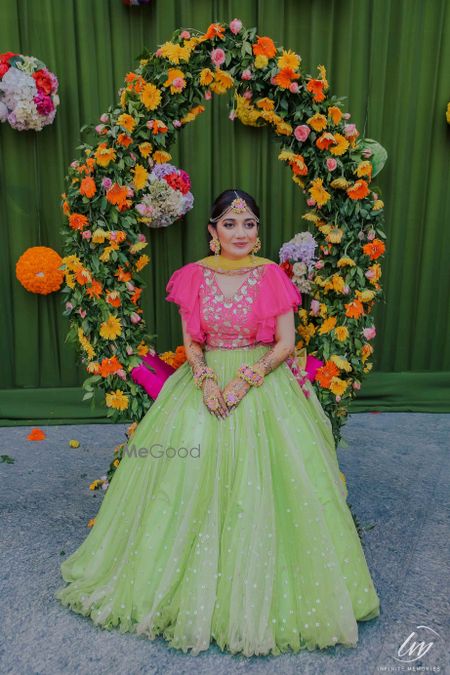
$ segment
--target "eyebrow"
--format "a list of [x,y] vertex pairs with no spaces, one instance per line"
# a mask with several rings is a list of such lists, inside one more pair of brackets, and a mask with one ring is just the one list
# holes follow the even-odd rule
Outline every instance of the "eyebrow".
[[[236,220],[237,219],[226,217],[225,216],[224,220],[229,220],[235,222]],[[252,217],[249,217],[245,219],[246,221],[250,220],[254,220],[256,218]]]

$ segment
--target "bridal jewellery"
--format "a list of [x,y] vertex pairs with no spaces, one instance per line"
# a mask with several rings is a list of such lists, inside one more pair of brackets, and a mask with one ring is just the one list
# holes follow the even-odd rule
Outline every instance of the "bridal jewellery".
[[264,381],[264,372],[256,366],[250,366],[247,364],[242,364],[238,370],[238,377],[249,383],[250,385],[255,386],[261,386]]

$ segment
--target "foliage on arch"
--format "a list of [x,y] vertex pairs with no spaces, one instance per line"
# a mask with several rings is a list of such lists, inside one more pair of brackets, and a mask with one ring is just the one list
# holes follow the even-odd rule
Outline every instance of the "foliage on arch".
[[299,344],[325,362],[316,382],[321,401],[333,421],[336,439],[350,399],[372,366],[368,360],[373,351],[369,341],[373,335],[372,309],[382,293],[380,259],[384,252],[383,203],[377,194],[381,189],[369,186],[378,168],[354,124],[348,124],[349,114],[343,111],[342,99],[330,94],[325,67],[318,66],[318,77],[303,72],[300,55],[276,45],[270,37],[256,35],[256,28],[246,29],[237,18],[229,24],[212,23],[206,32],[180,29],[154,52],[145,50],[136,69],[125,76],[119,102],[100,117],[101,124],[86,127],[95,134],[94,142],[80,144],[81,158],[70,164],[62,206],[67,220],[64,228],[65,314],[70,317],[69,339],[78,340],[88,376],[84,383],[86,400],[93,397],[94,389],[103,390],[111,418],[118,419],[125,410],[126,416],[138,422],[149,407],[149,398],[131,379],[130,370],[139,364],[153,336],[147,335],[139,300],[145,283],[141,272],[150,261],[140,215],[135,207],[146,185],[148,173],[155,164],[171,161],[170,148],[181,129],[205,112],[204,102],[216,95],[233,92],[230,119],[254,126],[269,125],[280,144],[279,159],[289,165],[293,182],[305,193],[309,210],[302,216],[312,230],[320,251],[308,300],[300,310]]

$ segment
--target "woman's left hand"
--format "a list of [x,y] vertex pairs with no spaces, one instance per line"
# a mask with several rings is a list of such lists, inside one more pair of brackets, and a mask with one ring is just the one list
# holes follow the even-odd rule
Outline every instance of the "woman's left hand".
[[239,377],[235,377],[226,385],[222,392],[223,397],[227,405],[231,410],[235,408],[245,395],[251,387],[249,383]]

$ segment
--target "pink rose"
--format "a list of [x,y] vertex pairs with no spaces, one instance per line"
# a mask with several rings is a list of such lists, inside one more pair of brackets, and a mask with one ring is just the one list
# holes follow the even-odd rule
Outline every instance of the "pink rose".
[[121,379],[125,380],[126,378],[126,374],[124,370],[125,369],[120,369],[115,372],[115,375],[119,376]]
[[75,160],[70,163],[71,168],[75,168],[78,167],[78,162],[79,161]]
[[206,90],[204,94],[204,98],[207,100],[210,100],[212,97],[212,92],[210,90]]
[[190,37],[190,32],[186,30],[184,30],[180,33],[180,37],[183,39],[189,39]]
[[129,345],[128,346],[127,344],[126,351],[129,356],[133,354],[133,348]]
[[230,116],[228,116],[231,121],[234,121],[236,117],[236,111],[234,110],[232,110],[229,115]]
[[303,124],[296,127],[295,127],[294,131],[294,135],[297,140],[301,142],[304,142],[308,137],[311,131],[311,130],[308,126]]
[[140,233],[137,238],[138,241],[141,242],[146,242],[147,240],[145,234],[141,233]]
[[376,200],[378,199],[378,194],[374,192],[372,192],[373,199]]
[[339,395],[335,395],[337,396],[335,398],[336,402],[340,402],[341,400],[341,396]]
[[135,312],[134,312],[130,315],[130,319],[133,324],[136,324],[140,322],[141,320],[141,319],[140,315]]
[[242,23],[239,19],[235,18],[230,22],[229,27],[231,31],[235,35],[239,33],[242,28]]
[[77,313],[84,319],[87,313],[87,311],[80,308],[79,308]]
[[310,307],[310,313],[313,315],[317,315],[320,309],[320,302],[317,300],[313,299],[311,302]]
[[330,172],[335,170],[337,166],[337,160],[334,158],[330,157],[326,159],[326,164],[327,168]]
[[244,98],[248,100],[252,99],[253,93],[251,90],[246,90],[243,95]]
[[153,119],[146,121],[146,127],[150,129],[151,127],[152,129],[152,125],[154,120]]
[[134,191],[131,187],[127,186],[127,196],[129,197],[133,197],[134,195]]
[[218,67],[225,62],[225,52],[220,48],[214,48],[210,53],[212,63],[217,67]]
[[313,198],[309,197],[306,201],[307,205],[311,207],[315,205],[315,200]]
[[367,270],[365,273],[366,278],[370,280],[373,279],[375,279],[375,271],[373,270]]
[[92,237],[92,234],[90,230],[86,230],[82,232],[82,238],[88,240]]
[[371,326],[364,329],[363,332],[364,337],[368,340],[375,338],[376,334],[376,330],[375,326]]
[[252,74],[250,70],[251,69],[247,69],[242,72],[241,77],[242,80],[251,80],[252,78]]
[[160,57],[162,55],[162,51],[161,48],[157,48],[159,49],[155,51],[155,55],[158,57]]
[[357,130],[356,125],[352,123],[353,124],[346,124],[344,127],[344,135],[347,137],[351,137],[357,135]]
[[105,127],[105,125],[103,124],[98,124],[97,126],[96,124],[95,131],[98,133],[96,134],[100,134],[103,130]]
[[181,121],[177,119],[173,121],[173,126],[177,128],[181,127],[182,125]]
[[348,112],[347,112],[343,114],[343,118],[346,119],[346,120],[351,118],[351,114]]
[[102,186],[105,190],[109,190],[112,186],[112,181],[110,178],[106,177],[102,179]]
[[135,288],[135,286],[132,282],[128,281],[127,283],[126,281],[126,287],[130,292],[134,292]]
[[178,88],[182,88],[184,87],[186,83],[183,77],[176,77],[173,81],[172,83],[174,87]]
[[359,382],[355,380],[352,385],[353,389],[358,390],[360,390],[361,386],[360,382]]
[[296,94],[294,93],[298,93],[300,88],[298,83],[296,82],[291,82],[290,86],[289,87],[290,92]]
[[71,310],[73,309],[73,304],[70,302],[66,302],[65,306],[66,310],[72,311]]
[[105,113],[103,113],[100,117],[100,121],[103,123],[107,123],[109,119],[107,114]]
[[317,269],[322,269],[324,266],[324,261],[322,260],[318,260],[317,262],[316,260],[315,267]]
[[376,234],[374,230],[372,230],[368,232],[367,237],[368,240],[371,241],[375,238]]

